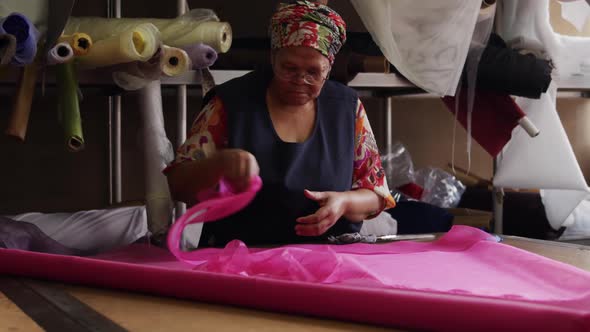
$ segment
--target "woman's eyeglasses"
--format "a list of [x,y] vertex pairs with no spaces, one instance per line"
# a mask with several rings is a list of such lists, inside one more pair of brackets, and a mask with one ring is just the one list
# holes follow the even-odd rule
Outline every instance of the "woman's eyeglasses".
[[329,70],[320,72],[300,72],[297,68],[284,66],[279,64],[273,65],[273,70],[276,76],[281,79],[287,81],[295,81],[300,78],[302,78],[304,83],[310,85],[317,85],[321,84],[328,78],[329,74]]

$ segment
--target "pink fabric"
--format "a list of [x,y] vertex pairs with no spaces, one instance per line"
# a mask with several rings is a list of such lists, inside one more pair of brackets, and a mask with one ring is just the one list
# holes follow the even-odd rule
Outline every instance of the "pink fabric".
[[470,227],[456,226],[448,233],[435,242],[400,242],[378,245],[363,244],[341,245],[293,245],[269,249],[248,249],[239,241],[231,242],[225,249],[204,249],[191,253],[191,264],[179,261],[170,253],[160,248],[143,245],[133,245],[114,252],[89,258],[0,249],[0,273],[33,277],[158,294],[202,301],[236,305],[406,328],[445,331],[590,331],[590,273],[522,250],[495,242],[488,234]]
[[239,211],[245,207],[250,203],[262,186],[262,179],[258,176],[251,181],[250,186],[245,192],[236,194],[232,193],[227,184],[222,180],[220,184],[219,192],[210,191],[200,193],[197,198],[201,203],[197,204],[184,213],[171,227],[168,233],[167,240],[168,248],[172,254],[180,260],[190,262],[193,255],[191,252],[185,252],[180,249],[180,244],[184,228],[189,224],[215,221],[231,215]]

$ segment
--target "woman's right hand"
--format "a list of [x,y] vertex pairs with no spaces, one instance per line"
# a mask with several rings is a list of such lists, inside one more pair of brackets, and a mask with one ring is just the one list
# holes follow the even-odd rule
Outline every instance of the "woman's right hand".
[[229,186],[232,192],[241,192],[247,190],[253,178],[259,175],[259,167],[255,157],[250,153],[244,150],[238,149],[223,149],[215,153],[214,157],[216,160],[218,167],[220,167],[222,176],[224,180]]

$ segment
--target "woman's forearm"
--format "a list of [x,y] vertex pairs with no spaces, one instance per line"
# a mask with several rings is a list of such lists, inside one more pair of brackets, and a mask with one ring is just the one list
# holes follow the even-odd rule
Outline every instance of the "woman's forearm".
[[353,222],[360,222],[379,211],[382,207],[382,198],[373,191],[368,189],[359,189],[346,192],[347,200],[346,212],[344,213],[344,217]]
[[176,200],[191,204],[196,201],[196,195],[203,190],[211,188],[218,184],[219,180],[223,177],[226,183],[233,192],[240,192],[246,190],[249,186],[252,179],[259,174],[259,166],[254,156],[250,153],[244,150],[238,149],[222,149],[213,153],[205,159],[184,162],[171,169],[168,173],[168,181],[172,196]]
[[214,156],[204,159],[184,162],[174,167],[168,172],[167,177],[171,193],[174,200],[181,201],[190,204],[195,203],[197,193],[203,190],[211,188],[217,185],[222,175],[222,168],[220,167],[218,158]]

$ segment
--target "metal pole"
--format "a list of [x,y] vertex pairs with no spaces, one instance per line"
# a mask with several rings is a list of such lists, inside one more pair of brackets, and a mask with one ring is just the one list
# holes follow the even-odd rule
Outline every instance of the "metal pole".
[[[494,186],[492,190],[493,208],[494,223],[494,227],[493,232],[496,234],[503,234],[503,212],[504,192],[503,188],[497,187]],[[497,168],[497,160],[495,157],[493,160],[493,174],[495,175]]]
[[111,205],[114,203],[114,184],[113,186],[114,173],[113,164],[114,166],[113,153],[113,112],[111,102],[111,96],[108,99],[108,161],[109,159],[108,166],[108,180],[109,178],[108,187],[109,192],[108,195],[108,204]]
[[[186,85],[179,85],[177,88],[177,110],[176,145],[178,147],[182,145],[186,139],[187,117],[187,89]],[[176,204],[175,215],[177,219],[184,214],[186,210],[186,205],[181,202],[177,202]],[[185,14],[187,5],[186,0],[177,0],[177,14],[180,15]]]
[[392,117],[393,119],[392,101],[392,97],[388,96],[384,98],[385,114],[385,122],[386,128],[385,126],[386,136],[386,153],[388,154],[392,152],[393,140]]
[[122,175],[121,140],[121,96],[117,95],[112,97],[114,116],[113,114],[114,126],[114,198],[116,203],[122,202]]
[[[109,131],[109,204],[118,203],[122,202],[122,176],[121,141],[121,95],[109,96],[108,100],[109,108],[109,123],[108,127]],[[107,17],[112,17],[121,18],[121,0],[107,0]]]

